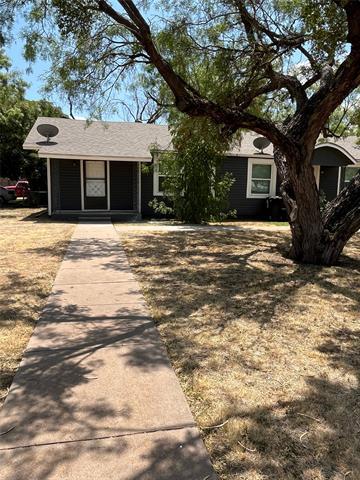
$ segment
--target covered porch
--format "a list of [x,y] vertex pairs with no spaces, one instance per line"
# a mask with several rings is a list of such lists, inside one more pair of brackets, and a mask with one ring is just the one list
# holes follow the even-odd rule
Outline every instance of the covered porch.
[[24,143],[24,149],[36,151],[47,163],[48,205],[49,216],[86,217],[113,217],[126,219],[139,218],[145,205],[142,196],[142,163],[149,164],[153,162],[152,149],[167,149],[170,142],[170,137],[167,127],[151,124],[76,120],[64,118],[39,117],[29,133]]
[[337,143],[331,142],[327,142],[321,143],[316,146],[312,162],[316,181],[319,191],[324,195],[327,201],[333,200],[346,185],[359,169],[359,164],[348,147],[346,150],[341,144],[341,140]]
[[137,161],[68,159],[47,158],[48,182],[48,216],[95,217],[108,217],[127,220],[141,218],[141,162]]

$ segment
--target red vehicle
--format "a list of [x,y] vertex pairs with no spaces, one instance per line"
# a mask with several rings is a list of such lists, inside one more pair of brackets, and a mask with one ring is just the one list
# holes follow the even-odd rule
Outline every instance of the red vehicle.
[[6,186],[5,188],[8,190],[14,191],[17,198],[18,197],[28,197],[30,190],[29,182],[26,180],[20,180],[15,184],[17,185]]

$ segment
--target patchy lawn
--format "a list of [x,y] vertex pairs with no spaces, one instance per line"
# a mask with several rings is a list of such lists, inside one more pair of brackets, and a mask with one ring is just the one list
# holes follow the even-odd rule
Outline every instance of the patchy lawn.
[[45,303],[47,297],[51,290],[53,281],[73,230],[74,224],[49,221],[46,216],[39,216],[42,210],[38,209],[30,209],[14,208],[14,209],[0,209],[0,360],[0,404],[2,403],[20,362],[23,351],[27,344],[41,309]]
[[360,292],[360,235],[351,241],[339,265],[331,268],[297,265],[280,254],[289,236],[286,232],[259,231],[134,232],[119,229],[125,249],[140,280],[152,311],[199,426],[206,427],[224,424],[216,428],[203,428],[203,436],[215,467],[221,479],[324,480],[360,479],[360,333],[359,314]]

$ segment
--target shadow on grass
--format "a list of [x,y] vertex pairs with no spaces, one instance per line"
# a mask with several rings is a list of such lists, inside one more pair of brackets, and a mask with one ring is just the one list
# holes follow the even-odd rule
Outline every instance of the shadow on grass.
[[[326,267],[295,264],[281,255],[286,249],[286,238],[283,233],[253,231],[249,232],[221,232],[171,233],[164,235],[138,235],[125,239],[126,249],[139,276],[143,282],[171,356],[177,367],[191,384],[192,375],[206,377],[212,357],[228,355],[224,340],[217,345],[213,338],[220,337],[225,328],[241,321],[238,326],[254,323],[260,328],[273,331],[286,330],[288,318],[293,315],[305,321],[297,326],[296,343],[306,342],[306,335],[312,330],[306,322],[316,299],[332,302],[333,308],[328,314],[340,319],[349,312],[356,314],[360,308],[359,282],[360,260],[360,237],[356,236],[336,267]],[[235,427],[204,432],[213,460],[224,479],[230,478],[286,480],[335,480],[360,478],[360,419],[360,330],[330,327],[334,322],[329,321],[322,335],[323,341],[313,348],[324,355],[326,364],[332,369],[327,374],[309,375],[299,367],[299,373],[306,386],[299,392],[284,392],[275,403],[265,397],[256,408],[246,406],[237,393],[232,396],[225,384],[213,392],[228,394],[228,414],[213,423],[235,420]],[[231,365],[238,365],[256,382],[256,373],[263,368],[250,358],[246,351],[239,353],[232,349]],[[228,347],[237,339],[229,337]],[[248,451],[239,445],[239,441],[248,446]],[[202,392],[193,391],[195,399]],[[242,425],[237,432],[236,420]],[[196,338],[198,334],[203,336],[201,342]],[[268,357],[268,362],[277,361]]]
[[[233,405],[228,414],[228,419],[236,418],[246,424],[246,440],[243,439],[244,432],[239,433],[235,441],[226,443],[220,433],[212,432],[206,435],[212,436],[211,443],[218,443],[218,447],[212,454],[213,461],[223,462],[224,466],[225,478],[233,474],[242,475],[246,478],[257,475],[256,478],[289,480],[302,479],[339,480],[346,478],[358,479],[360,472],[360,459],[358,454],[360,447],[360,404],[359,400],[360,362],[360,330],[353,331],[347,329],[333,332],[318,350],[325,354],[332,367],[339,370],[339,380],[311,376],[305,377],[307,387],[306,392],[298,399],[282,401],[266,406],[249,409],[239,406],[236,398],[229,398],[229,404]],[[241,439],[250,452],[245,455],[239,455],[239,460],[223,461],[231,451],[238,448],[237,441]],[[358,379],[345,387],[340,377],[345,372],[353,375]]]
[[[42,223],[67,223],[74,224],[78,223],[76,218],[59,218],[49,217],[48,214],[47,209],[40,210],[40,212],[38,208],[33,210],[37,210],[25,216],[20,220],[25,222]],[[29,211],[32,208],[28,208]]]
[[[32,479],[45,480],[65,468],[70,472],[78,462],[103,469],[103,478],[110,478],[114,471],[105,469],[113,462],[126,480],[200,480],[213,478],[202,449],[195,448],[199,441],[195,434],[181,430],[183,436],[169,433],[136,439],[142,428],[127,423],[136,416],[132,406],[126,404],[128,384],[112,374],[102,385],[101,397],[96,383],[102,381],[103,351],[107,346],[113,349],[113,373],[131,366],[136,376],[145,375],[144,385],[151,386],[151,376],[168,367],[166,355],[156,338],[149,338],[147,343],[135,340],[150,328],[146,313],[136,312],[129,306],[106,316],[92,317],[93,326],[80,327],[78,339],[65,349],[66,333],[39,327],[38,339],[44,346],[55,338],[63,346],[29,350],[24,357],[24,375],[18,373],[1,418],[0,431],[16,427],[0,439],[0,454],[5,460],[7,480],[21,480],[24,476],[24,466],[31,465]],[[253,232],[202,232],[139,236],[132,261],[151,292],[150,299],[162,312],[156,319],[165,329],[170,354],[182,368],[196,369],[201,359],[213,355],[208,345],[199,345],[193,336],[183,334],[190,322],[195,328],[209,329],[210,335],[219,335],[229,322],[236,322],[239,316],[264,328],[278,328],[279,309],[285,312],[297,291],[306,285],[315,285],[325,295],[337,295],[348,302],[346,307],[355,311],[360,307],[356,290],[334,281],[325,268],[295,265],[278,254],[285,246],[283,234]],[[357,475],[359,470],[357,425],[359,389],[351,383],[346,390],[340,380],[310,376],[306,378],[307,389],[302,398],[287,398],[274,404],[248,408],[233,398],[228,418],[247,419],[247,439],[255,451],[245,458],[227,457],[233,446],[216,432],[207,433],[213,442],[218,434],[217,447],[212,452],[213,459],[222,464],[224,476],[254,474],[261,478],[334,480],[350,471]],[[317,347],[333,366],[359,377],[358,350],[358,332],[351,330],[335,330]],[[120,249],[112,242],[90,239],[78,239],[73,242],[66,256],[75,261],[103,258],[102,269],[119,271],[123,269]],[[80,323],[87,319],[88,310],[74,305],[61,306],[54,299],[44,312],[43,323]],[[346,278],[358,268],[358,261],[347,258],[336,270],[336,279]],[[244,352],[235,360],[254,371],[259,367]],[[10,449],[15,445],[29,445],[56,442],[60,440],[71,444]],[[210,323],[202,323],[203,309],[215,309]],[[142,463],[137,471],[132,470],[130,457],[138,455]],[[343,437],[352,438],[352,448],[342,443]],[[47,249],[34,249],[38,255],[49,255]],[[159,411],[164,417],[167,411],[159,405]],[[138,435],[120,437],[125,432]],[[149,398],[146,389],[144,408]],[[131,245],[126,249],[132,257]]]
[[[264,325],[273,320],[277,308],[288,305],[295,293],[305,285],[312,285],[320,287],[326,295],[338,294],[350,300],[350,308],[357,310],[360,304],[358,292],[332,282],[326,273],[331,270],[327,267],[296,264],[283,257],[287,249],[289,239],[282,233],[249,231],[251,232],[216,232],[170,233],[163,235],[137,235],[136,246],[133,264],[152,292],[149,299],[156,298],[157,305],[167,312],[167,315],[162,314],[160,321],[164,323],[170,318],[189,317],[206,305],[215,305],[219,311],[226,312],[226,316],[232,318],[231,314],[249,316],[252,320]],[[343,256],[336,270],[337,277],[345,277],[360,269],[360,261],[350,256]],[[355,247],[359,252],[360,238],[355,241]],[[132,255],[130,242],[127,251],[131,259]]]

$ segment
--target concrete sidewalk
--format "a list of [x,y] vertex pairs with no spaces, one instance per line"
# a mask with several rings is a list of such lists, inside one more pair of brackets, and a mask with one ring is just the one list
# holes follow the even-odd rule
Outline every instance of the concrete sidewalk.
[[57,275],[52,292],[31,339],[0,415],[0,480],[96,480],[212,480],[216,478],[185,398],[151,318],[138,284],[132,273],[114,227],[109,223],[80,223],[76,228],[68,250]]

